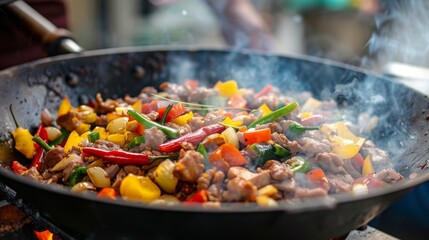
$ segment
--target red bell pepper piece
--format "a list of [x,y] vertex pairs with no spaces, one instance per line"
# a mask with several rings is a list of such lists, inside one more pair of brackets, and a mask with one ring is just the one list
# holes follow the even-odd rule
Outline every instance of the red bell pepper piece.
[[15,173],[20,175],[24,172],[28,170],[27,167],[23,166],[22,164],[17,161],[13,161],[12,164],[12,168]]
[[187,199],[183,202],[186,204],[187,203],[200,203],[207,202],[208,200],[208,192],[205,190],[201,190],[192,195]]
[[229,166],[241,166],[245,165],[248,161],[247,160],[240,152],[232,143],[228,142],[228,143],[223,144],[220,146],[211,154],[210,155],[208,159],[211,164],[216,167],[225,172],[229,169]]
[[[29,167],[35,167],[39,171],[42,165],[42,162],[45,150],[39,145],[40,144],[35,143],[36,151],[36,153]],[[43,141],[48,142],[48,135],[46,130],[42,123],[41,123],[38,128],[37,133],[36,131],[36,136],[39,136]]]
[[102,188],[100,192],[98,192],[97,196],[101,198],[107,198],[115,200],[116,198],[117,193],[116,192],[114,188],[109,187],[105,187],[103,188]]
[[181,149],[181,144],[184,142],[188,142],[194,145],[195,146],[199,144],[201,142],[208,136],[215,133],[219,133],[225,130],[225,127],[218,124],[214,124],[207,126],[203,127],[192,133],[187,134],[181,137],[165,143],[159,145],[158,150],[162,152],[173,152],[177,151]]
[[246,145],[250,145],[255,143],[264,142],[271,140],[271,129],[269,128],[265,128],[263,129],[256,129],[258,130],[252,129],[248,130],[244,132],[243,133],[244,142]]
[[[165,122],[169,122],[182,115],[186,112],[184,105],[182,103],[178,103],[180,104],[173,105],[167,114],[167,115],[165,118]],[[158,109],[159,117],[161,119],[167,109],[167,106]]]

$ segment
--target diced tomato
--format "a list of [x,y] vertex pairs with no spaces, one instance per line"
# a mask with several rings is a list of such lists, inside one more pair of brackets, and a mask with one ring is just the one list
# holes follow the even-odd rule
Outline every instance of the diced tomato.
[[199,85],[199,81],[197,80],[185,80],[184,83],[184,85],[193,89],[197,88]]
[[[183,104],[180,103],[173,106],[168,113],[166,117],[165,122],[169,122],[174,119],[182,115],[186,112],[185,108]],[[167,108],[168,107],[163,107],[158,109],[158,118],[161,119],[162,119],[163,116]]]
[[261,129],[255,130],[253,129],[243,132],[244,142],[246,145],[250,145],[255,143],[264,142],[271,140],[271,129],[269,128],[263,128],[265,129]]
[[362,167],[364,160],[364,159],[360,153],[357,153],[351,160],[351,162],[353,166],[357,171],[361,172]]
[[12,164],[12,168],[15,173],[20,175],[24,172],[28,170],[27,167],[23,166],[22,164],[17,161],[13,161]]
[[156,111],[158,109],[157,102],[156,100],[152,100],[150,103],[146,103],[142,104],[141,113],[147,114],[151,112],[152,111]]

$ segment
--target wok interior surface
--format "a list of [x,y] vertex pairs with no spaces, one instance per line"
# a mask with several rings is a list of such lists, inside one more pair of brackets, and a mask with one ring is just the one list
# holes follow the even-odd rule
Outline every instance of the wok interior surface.
[[[335,236],[341,236],[369,221],[401,196],[417,185],[429,179],[429,172],[426,168],[426,155],[429,151],[427,142],[429,105],[427,97],[405,86],[361,70],[330,61],[305,57],[290,57],[247,52],[233,52],[225,50],[159,49],[130,48],[97,51],[45,59],[5,70],[0,73],[0,89],[2,100],[0,131],[0,162],[4,167],[0,168],[0,180],[12,189],[23,202],[38,210],[41,215],[77,238],[132,238],[151,237],[155,239],[194,238],[273,238],[281,236],[302,239],[325,239]],[[378,115],[380,122],[367,139],[371,139],[381,148],[389,151],[394,168],[407,179],[399,184],[381,189],[364,196],[337,195],[327,199],[314,199],[288,208],[262,209],[249,209],[243,206],[226,209],[209,209],[150,206],[120,201],[114,202],[98,199],[94,196],[74,194],[65,189],[43,185],[15,175],[6,169],[13,159],[21,159],[13,150],[10,132],[15,128],[7,106],[13,105],[14,111],[22,126],[34,129],[40,123],[40,114],[44,107],[55,113],[61,100],[68,95],[75,106],[92,99],[98,91],[105,98],[123,97],[127,94],[135,97],[144,86],[156,86],[165,81],[180,83],[187,79],[197,79],[204,85],[211,86],[219,80],[236,79],[241,87],[260,89],[268,83],[287,91],[310,91],[314,97],[321,99],[334,99],[350,113],[366,112]],[[411,173],[418,173],[414,179],[408,179]]]

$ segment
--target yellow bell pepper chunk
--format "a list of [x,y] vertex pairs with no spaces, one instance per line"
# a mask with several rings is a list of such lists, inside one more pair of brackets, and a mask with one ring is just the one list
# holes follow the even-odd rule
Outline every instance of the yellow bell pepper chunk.
[[116,144],[120,146],[121,147],[125,146],[126,138],[124,134],[120,134],[116,133],[117,134],[110,134],[107,138],[107,140]]
[[276,196],[278,194],[278,190],[272,185],[270,184],[258,190],[257,193],[259,196],[263,196],[262,195],[270,197]]
[[59,107],[57,114],[57,118],[62,115],[67,114],[72,108],[72,106],[69,100],[68,96],[66,96],[62,101]]
[[67,152],[72,149],[73,146],[78,146],[79,143],[83,140],[80,136],[76,131],[72,131],[70,134],[64,147],[65,152]]
[[244,124],[240,121],[235,121],[230,118],[231,117],[226,117],[223,122],[223,123],[228,125],[233,126],[239,127],[243,125]]
[[114,120],[120,117],[124,117],[123,116],[117,113],[113,112],[109,113],[107,113],[106,116],[107,120],[109,123]]
[[268,105],[264,103],[265,104],[263,104],[258,108],[261,112],[262,110],[262,117],[263,117],[271,113],[272,111],[268,106]]
[[149,202],[155,200],[161,196],[161,190],[156,184],[152,182],[150,178],[142,176],[138,176],[130,174],[124,178],[121,183],[120,188],[120,192],[121,196],[125,198],[126,200],[137,201]]
[[258,206],[263,207],[276,207],[278,206],[277,202],[273,199],[269,197],[264,195],[261,195],[256,197],[256,201],[258,205]]
[[301,109],[301,112],[312,112],[321,106],[322,102],[318,100],[313,98],[309,98],[304,104]]
[[77,133],[81,135],[82,134],[90,130],[91,126],[90,124],[82,123],[81,123],[75,128],[77,129],[75,129]]
[[94,123],[96,121],[97,115],[96,113],[92,112],[93,113],[85,112],[86,113],[82,115],[82,122],[90,124],[90,123]]
[[228,80],[230,81],[222,82],[220,81],[215,84],[217,85],[214,86],[219,92],[221,96],[227,97],[231,97],[238,93],[238,86],[236,81],[234,80]]
[[171,121],[172,122],[180,126],[182,126],[188,123],[189,120],[194,117],[194,115],[192,111],[190,112],[189,112],[183,115],[178,117]]
[[99,126],[95,127],[92,131],[93,132],[98,132],[99,134],[100,139],[106,140],[109,134],[107,132],[105,128],[101,127],[97,127]]
[[365,176],[368,174],[372,174],[374,173],[374,169],[372,163],[372,161],[370,155],[368,155],[365,159],[362,166],[362,175]]
[[88,139],[89,132],[90,133],[92,132],[89,131],[87,131],[83,133],[79,136],[83,139]]
[[132,107],[136,112],[141,113],[142,106],[142,102],[140,100],[136,101],[136,102],[132,104]]
[[162,162],[156,169],[153,175],[155,181],[162,189],[168,193],[174,193],[178,182],[178,178],[173,175],[173,170],[175,166],[175,165],[172,161],[167,159]]
[[22,153],[26,158],[31,159],[36,153],[36,149],[32,140],[33,136],[31,134],[28,129],[25,129],[21,127],[18,127],[13,133],[13,137],[15,141],[15,149]]
[[352,158],[354,156],[358,153],[366,139],[355,136],[347,127],[343,122],[337,122],[330,124],[326,124],[321,127],[320,130],[334,146],[332,150],[335,154],[339,155],[341,158],[346,159]]

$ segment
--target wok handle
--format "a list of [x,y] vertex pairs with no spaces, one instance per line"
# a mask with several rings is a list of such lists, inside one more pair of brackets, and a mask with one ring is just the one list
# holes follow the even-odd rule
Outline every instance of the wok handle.
[[78,53],[85,50],[81,47],[73,40],[72,35],[68,30],[57,27],[22,0],[18,0],[5,5],[4,6],[7,10],[27,27],[38,39],[44,46],[45,49],[50,56],[67,53]]

